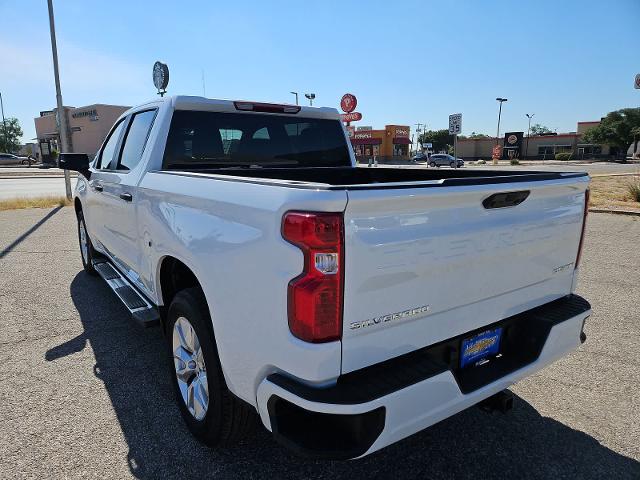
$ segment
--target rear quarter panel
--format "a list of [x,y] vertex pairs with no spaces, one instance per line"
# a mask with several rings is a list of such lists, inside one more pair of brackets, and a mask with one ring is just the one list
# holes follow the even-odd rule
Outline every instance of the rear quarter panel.
[[218,349],[226,381],[231,391],[251,404],[255,404],[255,393],[259,382],[270,373],[281,371],[312,383],[325,383],[340,375],[341,347],[340,341],[323,344],[309,344],[296,339],[289,331],[287,315],[287,283],[302,272],[303,256],[299,249],[283,240],[281,234],[281,218],[287,210],[343,211],[346,204],[346,192],[312,190],[220,180],[150,171],[142,180],[138,191],[139,231],[144,247],[141,276],[150,291],[154,292],[158,304],[163,304],[159,283],[160,264],[167,255],[182,261],[194,272],[203,288],[209,306]]

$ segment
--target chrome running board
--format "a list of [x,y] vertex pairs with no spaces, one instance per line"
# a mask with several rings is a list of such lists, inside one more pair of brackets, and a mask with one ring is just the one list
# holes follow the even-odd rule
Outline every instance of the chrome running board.
[[153,305],[142,295],[138,291],[127,278],[123,275],[107,260],[103,258],[93,260],[93,266],[98,273],[106,282],[130,312],[135,321],[145,328],[158,325],[160,318],[158,309]]

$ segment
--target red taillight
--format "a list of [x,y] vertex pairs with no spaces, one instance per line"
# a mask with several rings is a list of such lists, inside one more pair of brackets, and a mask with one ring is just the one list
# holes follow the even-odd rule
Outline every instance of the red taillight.
[[589,203],[590,191],[588,188],[585,192],[584,210],[582,227],[578,251],[575,263],[575,268],[578,268],[581,257],[582,252],[585,233],[586,223],[588,213]]
[[341,213],[289,212],[283,216],[282,233],[284,239],[300,248],[304,255],[304,264],[302,273],[288,283],[288,322],[292,334],[304,341],[316,343],[333,341],[341,338],[342,326],[343,291],[343,217]]

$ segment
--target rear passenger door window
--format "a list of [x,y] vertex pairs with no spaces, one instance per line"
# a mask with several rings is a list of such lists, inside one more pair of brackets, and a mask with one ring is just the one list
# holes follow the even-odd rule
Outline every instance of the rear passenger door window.
[[130,124],[125,138],[119,163],[117,169],[124,171],[129,171],[134,169],[140,161],[152,126],[156,115],[157,110],[149,110],[134,114]]

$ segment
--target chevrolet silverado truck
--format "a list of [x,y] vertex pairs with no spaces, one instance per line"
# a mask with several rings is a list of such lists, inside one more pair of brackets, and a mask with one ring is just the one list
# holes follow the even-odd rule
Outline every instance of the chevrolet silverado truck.
[[210,446],[235,442],[260,420],[277,441],[298,453],[318,458],[349,459],[364,456],[413,434],[471,406],[506,397],[506,388],[572,351],[585,340],[584,323],[591,312],[589,303],[575,293],[587,211],[589,179],[588,174],[476,169],[358,168],[347,134],[335,109],[178,96],[168,97],[130,109],[118,119],[93,160],[82,154],[60,154],[59,167],[80,172],[74,198],[82,263],[87,274],[100,275],[128,309],[133,319],[145,326],[158,325],[165,334],[171,377],[179,408],[191,433]]

